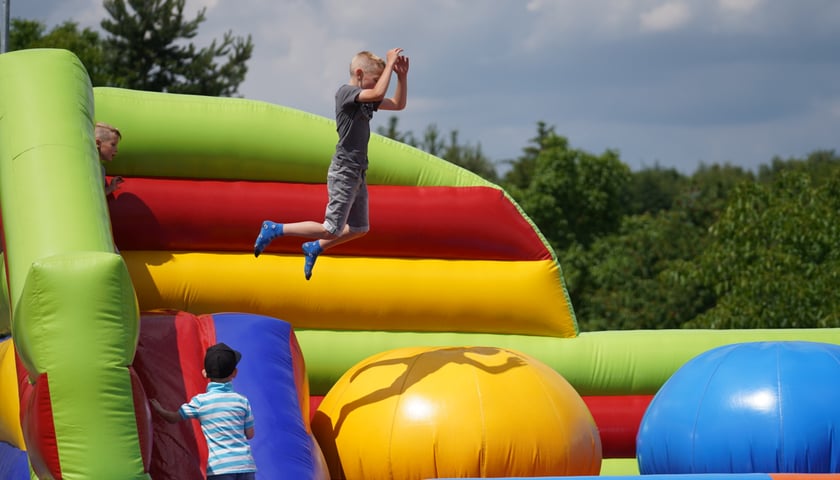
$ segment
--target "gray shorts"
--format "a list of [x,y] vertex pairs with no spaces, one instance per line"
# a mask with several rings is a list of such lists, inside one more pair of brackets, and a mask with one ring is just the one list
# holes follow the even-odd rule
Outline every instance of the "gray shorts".
[[325,215],[324,228],[334,235],[339,234],[347,223],[351,232],[367,232],[369,228],[368,195],[365,169],[332,162],[329,168],[327,178],[328,202]]

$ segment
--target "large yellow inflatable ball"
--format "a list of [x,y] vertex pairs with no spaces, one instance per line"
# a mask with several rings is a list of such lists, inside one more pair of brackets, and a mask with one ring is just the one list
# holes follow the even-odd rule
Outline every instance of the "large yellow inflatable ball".
[[324,398],[313,418],[313,431],[325,455],[333,480],[421,479],[445,477],[474,477],[599,475],[602,456],[600,437],[592,416],[580,396],[562,376],[536,359],[514,351],[488,347],[418,347],[392,350],[371,357],[354,366],[340,378]]

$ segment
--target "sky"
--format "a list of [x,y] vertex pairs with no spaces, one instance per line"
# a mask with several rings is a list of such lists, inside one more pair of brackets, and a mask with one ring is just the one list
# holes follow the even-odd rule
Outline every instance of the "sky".
[[[445,136],[455,129],[460,143],[477,147],[504,172],[504,161],[518,158],[536,135],[540,120],[568,139],[571,146],[597,155],[612,149],[634,170],[657,166],[691,174],[701,165],[730,164],[753,170],[775,158],[803,157],[816,150],[840,150],[840,0],[203,0],[186,0],[185,15],[190,19],[203,7],[207,15],[192,43],[203,48],[229,31],[237,36],[251,35],[255,49],[239,92],[242,97],[282,105],[333,118],[335,89],[349,79],[348,64],[355,52],[368,49],[383,56],[389,48],[401,47],[410,60],[407,109],[399,112],[378,112],[371,127],[384,127],[392,114],[398,117],[398,129],[419,136],[432,124]],[[100,31],[99,22],[107,16],[100,0],[10,0],[10,17],[39,20],[49,28],[69,19]]]

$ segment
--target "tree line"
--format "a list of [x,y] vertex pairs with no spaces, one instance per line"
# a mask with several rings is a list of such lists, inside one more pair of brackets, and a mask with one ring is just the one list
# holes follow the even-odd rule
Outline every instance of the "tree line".
[[[572,147],[569,140],[543,121],[536,124],[536,133],[516,159],[502,161],[503,175],[478,145],[463,144],[456,129],[445,134],[432,124],[419,136],[399,130],[396,116],[377,132],[423,150],[465,168],[504,188],[539,228],[557,256],[581,330],[691,328],[803,328],[840,326],[840,220],[840,159],[834,151],[814,151],[801,158],[773,158],[754,173],[729,164],[700,165],[690,176],[658,165],[633,172],[613,149],[597,154]],[[205,8],[189,21],[183,14],[185,0],[103,0],[109,18],[100,22],[106,36],[68,21],[50,30],[37,21],[12,19],[9,50],[43,47],[63,48],[74,51],[88,70],[93,86],[112,86],[142,90],[234,97],[245,77],[253,46],[251,38],[226,33],[222,39],[200,49],[191,42],[205,18]]]

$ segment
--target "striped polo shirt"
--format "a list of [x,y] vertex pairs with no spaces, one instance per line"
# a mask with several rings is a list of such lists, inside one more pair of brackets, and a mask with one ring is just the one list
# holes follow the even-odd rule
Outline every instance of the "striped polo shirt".
[[195,395],[189,403],[183,404],[179,410],[181,417],[198,419],[206,440],[209,452],[207,474],[212,475],[235,473],[255,472],[256,468],[248,440],[245,436],[245,429],[254,427],[254,419],[249,401],[243,396],[234,391],[231,383],[209,382],[206,393]]

